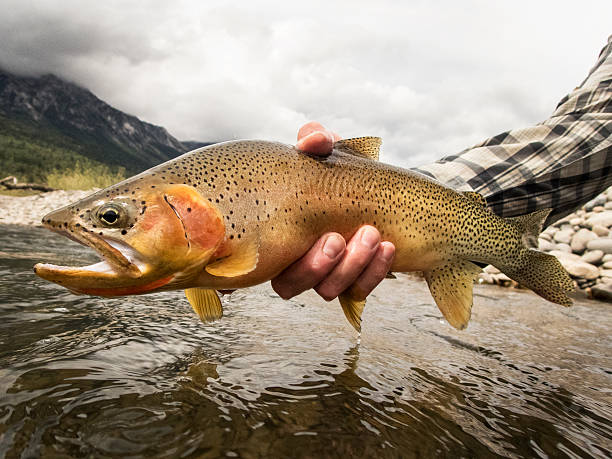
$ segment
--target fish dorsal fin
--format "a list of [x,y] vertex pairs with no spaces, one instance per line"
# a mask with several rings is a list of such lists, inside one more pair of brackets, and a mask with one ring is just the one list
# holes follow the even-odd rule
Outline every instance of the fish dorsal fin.
[[206,266],[205,269],[208,273],[214,276],[225,277],[237,277],[248,273],[254,270],[257,265],[259,253],[259,239],[254,237],[236,245],[232,250],[234,251],[230,255],[212,263]]
[[522,235],[522,239],[525,245],[530,248],[538,248],[538,237],[541,232],[545,221],[552,209],[543,209],[529,214],[508,218],[507,221],[511,222],[519,231]]
[[352,295],[348,291],[339,295],[338,298],[341,305],[344,313],[346,317],[350,324],[354,327],[357,332],[361,333],[361,316],[365,306],[367,300],[358,300],[354,299]]
[[471,191],[465,191],[461,193],[466,197],[470,199],[474,202],[485,207],[487,206],[487,202],[484,196],[481,194],[477,192]]
[[476,277],[481,271],[479,267],[469,261],[457,260],[437,267],[429,271],[424,273],[432,295],[441,312],[449,323],[454,327],[461,330],[467,326],[471,315],[471,310],[473,302],[473,284]]
[[217,293],[214,289],[198,288],[191,288],[185,290],[186,297],[194,310],[203,322],[210,322],[219,319],[223,316],[223,311],[220,299]]
[[382,140],[380,137],[360,137],[341,140],[334,143],[334,147],[355,155],[375,160],[379,160],[379,153]]

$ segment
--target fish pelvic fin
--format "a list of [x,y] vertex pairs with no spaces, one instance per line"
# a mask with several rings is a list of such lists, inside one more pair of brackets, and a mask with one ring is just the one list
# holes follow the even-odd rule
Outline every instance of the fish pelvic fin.
[[344,313],[346,317],[349,322],[358,333],[361,333],[361,316],[365,306],[367,300],[356,300],[349,290],[339,295],[338,298]]
[[196,313],[204,323],[211,322],[220,319],[223,315],[222,305],[219,297],[217,293],[214,289],[198,288],[191,288],[185,290],[186,297]]
[[523,243],[526,247],[533,248],[537,248],[538,244],[538,237],[542,230],[545,221],[552,209],[543,209],[532,213],[520,216],[508,218],[507,221],[514,225],[518,229],[522,236]]
[[379,160],[379,153],[382,142],[381,137],[360,137],[341,140],[334,143],[334,148],[336,148],[355,155],[375,160]]
[[526,248],[520,257],[521,263],[517,266],[497,266],[500,270],[523,286],[527,287],[540,296],[554,303],[565,306],[571,306],[573,302],[568,296],[567,293],[575,290],[574,283],[567,272],[556,257],[530,248]]
[[461,330],[466,328],[470,318],[473,301],[473,284],[476,278],[481,271],[481,268],[471,262],[463,260],[455,260],[446,262],[424,273],[427,282],[431,293],[435,301],[446,320],[454,327]]

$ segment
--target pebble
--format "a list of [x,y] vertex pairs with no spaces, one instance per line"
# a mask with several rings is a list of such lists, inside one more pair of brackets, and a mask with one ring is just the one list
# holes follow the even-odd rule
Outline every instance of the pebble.
[[612,210],[612,201],[608,201],[604,206],[605,209],[608,210]]
[[587,248],[590,250],[601,250],[607,254],[612,254],[612,238],[598,238],[587,242]]
[[595,225],[600,225],[609,228],[612,224],[612,210],[609,210],[593,215],[586,220],[586,225],[592,228]]
[[586,246],[589,241],[597,239],[598,237],[595,233],[585,228],[583,228],[576,232],[571,240],[570,246],[573,252],[578,253],[582,253],[586,248]]
[[612,286],[599,284],[590,288],[590,294],[592,298],[609,302],[612,302]]
[[601,275],[599,269],[595,266],[585,262],[581,260],[577,260],[569,258],[559,258],[560,262],[571,276],[588,280],[592,280],[597,278]]
[[596,224],[592,226],[592,231],[599,237],[605,237],[609,235],[609,229],[604,226],[597,224]]
[[552,239],[551,235],[545,232],[544,232],[539,235],[539,239],[542,239],[550,242]]
[[556,242],[560,243],[569,244],[571,240],[573,234],[573,230],[571,229],[567,229],[563,230],[563,229],[554,234],[553,238]]
[[579,217],[574,217],[576,218],[573,218],[569,221],[570,225],[575,226],[583,225],[584,221],[583,219]]
[[606,209],[602,206],[595,206],[592,211],[595,213],[599,213],[604,211]]
[[612,261],[608,261],[604,263],[603,262],[602,268],[607,269],[612,269]]
[[550,251],[555,249],[556,245],[556,244],[542,238],[541,237],[538,241],[538,250],[543,251]]
[[572,253],[572,250],[569,244],[563,243],[558,243],[560,244],[556,244],[555,247],[556,250],[568,253]]
[[608,261],[612,261],[612,254],[605,254],[602,259],[602,260],[604,263]]
[[603,278],[604,277],[612,278],[612,269],[600,269],[600,274]]
[[604,256],[604,252],[600,250],[592,250],[594,251],[589,251],[585,252],[582,256],[582,260],[588,263],[595,265],[600,264]]

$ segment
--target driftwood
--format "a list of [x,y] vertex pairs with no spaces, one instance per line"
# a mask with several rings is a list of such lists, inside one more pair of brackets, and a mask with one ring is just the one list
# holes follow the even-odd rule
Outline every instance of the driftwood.
[[43,184],[29,183],[19,183],[16,177],[12,176],[8,176],[0,180],[0,184],[8,189],[28,189],[47,192],[50,191],[55,191],[56,189]]

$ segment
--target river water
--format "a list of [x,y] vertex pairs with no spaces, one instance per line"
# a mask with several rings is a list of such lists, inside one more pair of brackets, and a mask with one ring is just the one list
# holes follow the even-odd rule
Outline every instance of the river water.
[[237,292],[224,299],[225,318],[212,324],[202,325],[180,292],[114,299],[76,296],[33,275],[31,267],[37,261],[71,264],[96,261],[91,251],[42,229],[0,225],[0,457],[347,457],[495,457],[608,457],[611,448],[612,390],[612,308],[608,304],[580,300],[569,310],[546,302],[529,292],[476,285],[473,317],[467,331],[457,332],[442,320],[424,282],[404,275],[384,282],[368,300],[361,338],[348,325],[337,302],[326,303],[310,292],[284,302],[266,285]]

